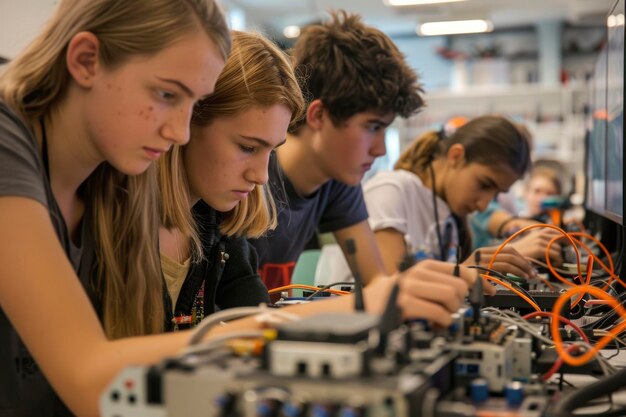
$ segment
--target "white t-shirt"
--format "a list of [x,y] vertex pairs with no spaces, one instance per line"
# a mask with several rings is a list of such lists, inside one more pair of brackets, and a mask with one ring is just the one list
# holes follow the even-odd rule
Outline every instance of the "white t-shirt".
[[[393,229],[403,234],[407,245],[407,251],[414,254],[418,253],[436,259],[441,259],[435,220],[432,190],[426,187],[418,176],[406,170],[395,170],[386,172],[380,172],[364,185],[364,196],[369,214],[369,223],[373,231],[389,228]],[[459,243],[457,228],[448,206],[441,198],[436,197],[439,222],[439,228],[446,253],[445,260],[455,261],[457,247]]]
[[[419,177],[407,170],[395,170],[378,173],[363,185],[364,197],[369,215],[369,224],[373,231],[391,228],[403,234],[408,253],[413,254],[420,258],[428,258],[441,259],[436,227],[432,194],[432,190],[424,185]],[[322,285],[351,279],[351,272],[340,248],[325,248],[322,249],[316,275],[315,285]],[[445,259],[454,262],[459,241],[457,228],[448,206],[441,198],[436,196],[440,231],[447,253]]]

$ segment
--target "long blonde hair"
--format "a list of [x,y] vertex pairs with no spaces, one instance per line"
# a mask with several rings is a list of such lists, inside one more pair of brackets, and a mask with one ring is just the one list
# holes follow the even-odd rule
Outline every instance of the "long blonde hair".
[[[285,54],[270,41],[260,34],[232,31],[233,51],[217,81],[214,93],[196,105],[192,118],[191,141],[199,128],[208,125],[217,118],[233,116],[255,106],[270,106],[283,103],[292,113],[291,123],[299,119],[303,111],[304,103],[300,89],[289,61]],[[162,198],[162,224],[167,228],[177,228],[193,240],[195,253],[201,253],[201,247],[189,204],[189,187],[184,169],[182,158],[184,147],[175,146],[173,150],[159,162],[159,179]],[[256,186],[247,198],[226,214],[220,225],[221,232],[228,236],[239,236],[258,237],[271,228],[276,228],[276,207],[267,184],[262,186]]]
[[[230,37],[224,16],[214,0],[62,0],[54,15],[40,35],[18,56],[10,63],[0,78],[0,97],[30,124],[47,115],[64,97],[71,78],[65,63],[67,46],[76,33],[87,31],[97,35],[100,44],[99,59],[107,69],[121,65],[132,56],[155,54],[191,32],[202,29],[214,43],[225,60],[230,50]],[[102,298],[104,330],[110,338],[161,332],[164,324],[163,285],[157,248],[159,220],[157,179],[154,166],[138,177],[130,177],[119,172],[105,161],[83,184],[81,191],[91,208],[89,221],[92,226],[98,264],[94,286]]]

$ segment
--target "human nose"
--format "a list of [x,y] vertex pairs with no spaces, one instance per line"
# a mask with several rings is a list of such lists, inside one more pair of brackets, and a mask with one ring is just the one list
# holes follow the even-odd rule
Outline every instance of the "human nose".
[[265,158],[258,158],[258,161],[254,161],[247,171],[246,174],[246,180],[253,183],[257,185],[264,185],[268,182],[269,176],[268,171],[269,157]]
[[478,200],[476,205],[476,209],[481,212],[486,210],[489,204],[494,197],[494,195],[490,193],[489,194],[482,197]]
[[186,109],[180,109],[174,112],[169,119],[163,126],[161,130],[161,136],[177,145],[184,145],[189,141],[190,135],[190,124],[193,107],[190,107]]
[[372,146],[370,150],[370,155],[377,157],[382,156],[386,154],[385,132],[386,131],[382,130],[376,134],[372,143]]

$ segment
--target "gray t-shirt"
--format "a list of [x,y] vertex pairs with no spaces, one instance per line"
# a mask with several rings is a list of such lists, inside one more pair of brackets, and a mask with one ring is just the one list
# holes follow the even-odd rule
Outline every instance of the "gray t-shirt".
[[[89,256],[70,241],[63,218],[52,193],[37,141],[32,131],[4,102],[0,101],[0,196],[19,196],[33,199],[44,205],[50,213],[52,223],[62,246],[71,260],[76,272],[80,271],[81,281],[88,291],[93,260],[93,247],[87,225],[83,222],[81,237],[82,248],[89,247]],[[70,415],[56,395],[3,312],[0,308],[0,417],[17,416],[49,416]],[[32,308],[37,309],[37,294],[32,294]],[[4,245],[10,244],[0,232],[0,242]],[[20,277],[10,277],[19,281]]]

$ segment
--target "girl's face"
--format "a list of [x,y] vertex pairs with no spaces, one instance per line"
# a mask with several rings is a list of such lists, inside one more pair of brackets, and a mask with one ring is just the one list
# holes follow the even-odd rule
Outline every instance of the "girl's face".
[[444,180],[444,198],[453,214],[463,217],[475,211],[482,211],[486,209],[490,201],[500,192],[506,192],[514,182],[518,179],[518,175],[509,167],[504,165],[492,166],[475,163],[461,164],[457,167],[453,167]]
[[558,191],[553,181],[545,176],[538,175],[530,179],[527,187],[525,195],[528,208],[528,213],[531,217],[542,213],[541,204],[544,199],[549,196],[557,195]]
[[199,198],[218,211],[225,212],[232,210],[240,201],[244,200],[255,187],[264,185],[268,179],[268,166],[271,153],[284,142],[292,114],[286,105],[279,104],[268,107],[252,107],[234,116],[214,119],[208,126],[194,128],[191,141],[183,150],[183,159],[192,198]]
[[170,149],[173,144],[185,144],[189,139],[189,124],[194,103],[213,91],[218,76],[225,64],[217,47],[202,31],[198,30],[182,38],[154,55],[146,56],[134,56],[119,66],[109,69],[100,67],[94,73],[94,79],[81,104],[85,115],[84,126],[93,146],[94,159],[106,160],[123,173],[133,175],[141,173],[154,161]]

